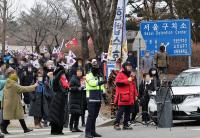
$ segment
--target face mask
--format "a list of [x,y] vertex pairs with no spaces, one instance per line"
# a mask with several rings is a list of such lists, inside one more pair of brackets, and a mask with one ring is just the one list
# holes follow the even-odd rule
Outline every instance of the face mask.
[[150,77],[146,77],[146,82],[149,82],[151,78]]
[[39,77],[36,79],[40,82],[44,81],[43,80],[43,77]]
[[153,70],[152,73],[154,76],[156,74],[156,70]]
[[32,72],[32,68],[28,68],[28,72]]
[[146,56],[149,57],[151,55],[148,53],[146,53]]
[[17,82],[18,81],[18,77],[17,74],[12,74],[9,76],[9,80],[10,79]]
[[15,62],[12,60],[10,60],[9,63],[12,64]]
[[81,67],[82,65],[82,63],[78,63],[78,66]]
[[22,65],[26,62],[22,61],[20,62],[21,64]]

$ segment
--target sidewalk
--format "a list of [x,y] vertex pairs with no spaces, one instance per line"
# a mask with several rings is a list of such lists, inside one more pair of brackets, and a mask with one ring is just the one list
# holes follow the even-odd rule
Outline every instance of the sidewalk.
[[[24,117],[26,123],[28,127],[33,128],[34,128],[34,118],[30,116],[29,117],[27,113]],[[103,124],[109,120],[109,119],[105,117],[101,114],[100,113],[97,119],[96,124],[98,126]],[[17,120],[11,120],[11,122],[9,126],[9,127],[16,128],[21,127],[19,121]],[[88,114],[86,111],[86,117],[85,121],[87,118],[87,114]],[[81,118],[79,121],[81,122]],[[79,124],[81,124],[80,122]]]

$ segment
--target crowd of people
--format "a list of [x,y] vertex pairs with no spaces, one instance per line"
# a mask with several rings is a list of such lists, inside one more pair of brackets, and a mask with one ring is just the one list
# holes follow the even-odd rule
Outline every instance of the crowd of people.
[[[72,66],[68,66],[66,56],[51,55],[47,52],[42,54],[29,54],[23,55],[16,53],[12,54],[8,52],[4,57],[0,57],[0,100],[2,117],[1,120],[1,133],[8,134],[7,128],[10,123],[10,120],[19,120],[20,123],[25,133],[33,131],[27,127],[24,118],[24,114],[27,113],[34,118],[35,129],[51,126],[51,135],[63,135],[63,128],[69,126],[70,132],[82,132],[84,131],[79,129],[79,120],[81,117],[82,126],[85,126],[85,138],[101,137],[101,135],[96,132],[96,122],[101,106],[102,101],[111,106],[111,118],[115,118],[114,129],[121,130],[120,123],[123,116],[123,129],[128,130],[132,129],[129,124],[134,122],[136,116],[139,111],[139,104],[142,106],[143,120],[145,122],[149,121],[148,111],[149,91],[154,91],[160,84],[158,73],[159,70],[166,73],[166,69],[163,65],[167,66],[167,56],[162,47],[161,46],[160,51],[156,56],[156,62],[158,66],[155,67],[154,61],[150,56],[149,52],[147,50],[142,61],[142,70],[143,77],[139,89],[137,89],[136,76],[137,59],[130,53],[126,62],[124,64],[120,58],[116,62],[115,69],[111,71],[111,75],[106,79],[103,72],[103,67],[101,59],[94,59],[86,61],[80,58],[75,58],[76,62]],[[87,109],[88,111],[87,121],[85,123],[85,113]]]

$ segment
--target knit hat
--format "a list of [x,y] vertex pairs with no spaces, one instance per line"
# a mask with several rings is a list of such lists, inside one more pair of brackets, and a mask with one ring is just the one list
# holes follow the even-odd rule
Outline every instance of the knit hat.
[[11,67],[10,67],[6,70],[5,74],[7,77],[12,73],[16,71]]
[[132,66],[130,62],[129,61],[125,61],[127,62],[123,63],[122,67],[125,69],[126,66]]
[[92,67],[98,67],[98,63],[96,59],[92,59]]

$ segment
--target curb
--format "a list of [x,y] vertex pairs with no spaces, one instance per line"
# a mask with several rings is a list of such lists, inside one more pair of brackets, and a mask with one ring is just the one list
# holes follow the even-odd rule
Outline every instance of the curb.
[[112,126],[114,123],[115,119],[108,119],[102,123],[96,126],[99,127],[103,127]]

